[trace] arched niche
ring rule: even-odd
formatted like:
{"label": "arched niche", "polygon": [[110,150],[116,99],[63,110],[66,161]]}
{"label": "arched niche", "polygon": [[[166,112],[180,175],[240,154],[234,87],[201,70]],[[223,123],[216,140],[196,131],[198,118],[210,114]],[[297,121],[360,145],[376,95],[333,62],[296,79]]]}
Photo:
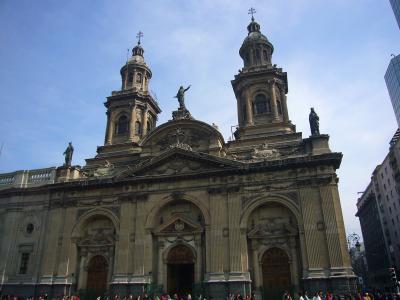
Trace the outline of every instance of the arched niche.
{"label": "arched niche", "polygon": [[[115,215],[106,209],[96,209],[88,212],[81,216],[73,230],[74,254],[70,256],[72,260],[76,259],[76,264],[71,260],[71,266],[76,266],[77,272],[78,289],[94,288],[97,285],[93,282],[98,279],[94,273],[90,274],[90,268],[94,266],[94,262],[98,262],[97,266],[103,265],[101,289],[103,290],[104,282],[108,283],[111,279],[115,254],[115,248],[117,240],[117,234],[119,227],[119,222]],[[104,280],[103,276],[106,276],[106,280]]]}
{"label": "arched niche", "polygon": [[246,233],[248,245],[249,261],[253,283],[253,288],[266,291],[265,270],[273,270],[275,265],[266,266],[265,254],[272,249],[281,249],[274,251],[287,255],[287,261],[289,270],[285,276],[289,276],[290,279],[288,284],[298,288],[301,276],[300,269],[301,271],[302,254],[304,250],[301,239],[303,239],[302,233],[302,220],[301,215],[296,206],[290,199],[270,196],[272,197],[258,199],[247,205],[241,220],[241,226]]}
{"label": "arched niche", "polygon": [[[176,284],[171,281],[172,275],[175,271],[177,277],[184,273],[193,274],[193,278],[190,281],[190,286],[194,283],[199,283],[203,280],[202,276],[203,272],[203,265],[205,254],[205,224],[209,218],[204,216],[203,208],[199,207],[196,202],[189,200],[185,197],[176,197],[162,201],[163,205],[154,204],[154,209],[150,211],[148,223],[148,229],[152,234],[153,243],[154,247],[153,250],[158,257],[156,265],[157,275],[155,279],[157,283],[172,290],[176,288]],[[185,266],[179,266],[179,262],[175,259],[173,264],[172,255],[176,258],[179,253],[192,254],[185,256],[181,263],[185,263]],[[189,283],[188,282],[184,289],[188,289]]]}

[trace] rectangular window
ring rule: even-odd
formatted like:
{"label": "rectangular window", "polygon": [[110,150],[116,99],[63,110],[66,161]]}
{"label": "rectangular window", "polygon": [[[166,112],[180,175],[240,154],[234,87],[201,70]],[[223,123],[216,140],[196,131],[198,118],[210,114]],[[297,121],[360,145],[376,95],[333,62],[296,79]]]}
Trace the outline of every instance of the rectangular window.
{"label": "rectangular window", "polygon": [[21,256],[21,260],[20,265],[19,274],[27,274],[28,266],[29,261],[30,253],[22,253]]}

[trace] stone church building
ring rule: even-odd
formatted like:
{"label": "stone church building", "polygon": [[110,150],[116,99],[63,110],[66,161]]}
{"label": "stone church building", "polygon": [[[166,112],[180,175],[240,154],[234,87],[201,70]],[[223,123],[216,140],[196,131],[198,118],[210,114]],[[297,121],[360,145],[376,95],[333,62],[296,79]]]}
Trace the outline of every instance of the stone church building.
{"label": "stone church building", "polygon": [[67,164],[60,167],[0,174],[0,281],[2,294],[14,293],[26,296],[46,293],[51,297],[67,294],[97,295],[104,293],[125,295],[162,292],[201,295],[223,300],[229,292],[247,294],[254,292],[257,297],[281,299],[283,289],[294,291],[305,289],[313,292],[319,289],[342,294],[354,291],[355,279],[350,263],[338,190],[337,171],[343,154],[331,151],[328,144],[329,136],[318,132],[304,139],[289,119],[287,96],[288,90],[287,73],[271,62],[274,46],[260,31],[260,26],[253,17],[239,53],[245,64],[231,82],[236,97],[238,124],[232,141],[225,141],[217,127],[193,118],[184,104],[184,91],[179,99],[182,105],[173,113],[170,121],[157,126],[157,118],[162,109],[148,90],[152,73],[144,58],[144,51],[140,43],[132,49],[132,55],[121,69],[122,84],[120,90],[112,92],[105,102],[107,115],[104,145],[98,147],[96,157],[87,159],[84,167]]}

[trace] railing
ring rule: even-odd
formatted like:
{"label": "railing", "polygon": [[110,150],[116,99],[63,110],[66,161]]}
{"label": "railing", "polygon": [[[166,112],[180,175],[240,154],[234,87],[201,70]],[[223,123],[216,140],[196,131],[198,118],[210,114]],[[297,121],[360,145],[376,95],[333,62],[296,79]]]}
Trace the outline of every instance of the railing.
{"label": "railing", "polygon": [[55,180],[56,170],[55,166],[50,168],[18,171],[12,173],[0,174],[0,189],[10,188],[17,187],[28,187],[54,183]]}

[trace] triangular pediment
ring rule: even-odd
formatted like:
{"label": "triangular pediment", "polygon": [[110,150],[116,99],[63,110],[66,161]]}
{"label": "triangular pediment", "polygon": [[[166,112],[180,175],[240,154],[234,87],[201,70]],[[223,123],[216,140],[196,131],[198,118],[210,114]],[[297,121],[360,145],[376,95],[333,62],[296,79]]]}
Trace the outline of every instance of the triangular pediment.
{"label": "triangular pediment", "polygon": [[130,172],[128,176],[157,176],[189,174],[198,174],[203,173],[236,169],[241,167],[241,163],[234,161],[202,153],[198,153],[181,149],[172,149],[165,153],[153,158],[143,165],[138,167]]}
{"label": "triangular pediment", "polygon": [[168,234],[166,235],[173,234],[173,235],[180,234],[191,233],[203,231],[200,225],[195,223],[181,215],[176,215],[173,217],[164,224],[162,224],[156,229],[154,233],[163,235]]}

